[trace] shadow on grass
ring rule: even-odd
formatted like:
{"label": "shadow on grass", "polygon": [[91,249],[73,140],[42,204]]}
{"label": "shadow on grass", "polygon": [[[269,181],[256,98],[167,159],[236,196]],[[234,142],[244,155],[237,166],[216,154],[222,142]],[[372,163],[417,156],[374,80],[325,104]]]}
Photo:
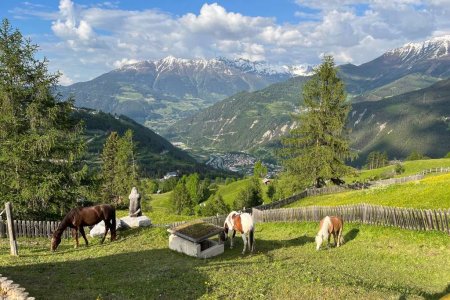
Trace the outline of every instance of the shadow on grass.
{"label": "shadow on grass", "polygon": [[[305,245],[305,244],[314,242],[314,237],[310,237],[305,235],[299,237],[287,240],[273,240],[255,239],[255,253],[262,253],[262,254],[278,249],[282,248],[286,248]],[[234,242],[234,246],[233,253],[235,251],[240,253],[243,249],[243,241],[240,236],[236,236]],[[225,250],[227,253],[230,249],[230,242],[229,240],[225,242]],[[246,252],[248,254],[248,248]],[[234,249],[240,250],[238,251]]]}
{"label": "shadow on grass", "polygon": [[77,261],[56,262],[23,266],[2,267],[2,273],[21,284],[35,299],[145,299],[197,299],[205,293],[207,277],[195,269],[195,260],[186,260],[184,256],[176,255],[166,249],[155,249],[139,252],[127,253],[95,258],[88,258]]}
{"label": "shadow on grass", "polygon": [[442,292],[433,294],[427,293],[422,294],[423,297],[428,300],[437,299],[450,299],[450,284],[448,284],[446,288]]}
{"label": "shadow on grass", "polygon": [[350,230],[350,231],[345,234],[344,239],[345,243],[347,243],[355,239],[359,233],[359,229],[354,228]]}

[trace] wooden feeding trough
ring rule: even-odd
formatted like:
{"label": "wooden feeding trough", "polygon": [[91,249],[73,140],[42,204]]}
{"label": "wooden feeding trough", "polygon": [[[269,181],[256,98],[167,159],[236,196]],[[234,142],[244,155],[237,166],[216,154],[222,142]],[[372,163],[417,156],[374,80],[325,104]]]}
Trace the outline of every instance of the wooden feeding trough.
{"label": "wooden feeding trough", "polygon": [[183,224],[168,230],[171,234],[169,238],[169,248],[176,251],[187,254],[187,255],[200,258],[207,258],[216,256],[224,252],[224,245],[225,244],[207,239],[223,231],[223,228],[212,224],[201,221],[195,221],[193,222]]}

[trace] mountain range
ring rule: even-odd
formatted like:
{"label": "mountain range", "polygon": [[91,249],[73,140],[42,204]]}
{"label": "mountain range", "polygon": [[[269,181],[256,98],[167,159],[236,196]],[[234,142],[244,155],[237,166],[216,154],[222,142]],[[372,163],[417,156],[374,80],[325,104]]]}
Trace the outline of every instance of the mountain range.
{"label": "mountain range", "polygon": [[61,86],[58,91],[64,97],[73,96],[78,107],[86,107],[120,115],[125,115],[159,132],[175,122],[238,92],[245,91],[256,91],[273,83],[280,82],[299,74],[307,74],[311,72],[311,68],[307,66],[274,67],[262,62],[253,62],[242,59],[231,60],[220,58],[208,60],[201,59],[187,60],[170,56],[157,61],[144,61],[124,66],[86,82],[76,83],[67,87]]}
{"label": "mountain range", "polygon": [[[190,60],[167,57],[158,61],[146,61],[124,66],[89,81],[60,88],[63,95],[74,94],[77,106],[91,107],[118,114],[123,114],[154,129],[173,142],[181,142],[191,148],[209,151],[240,151],[251,152],[261,157],[271,157],[271,148],[279,146],[279,138],[289,132],[296,125],[291,118],[292,113],[302,113],[302,86],[309,78],[312,69],[306,66],[294,67],[275,67],[262,63],[221,58],[210,60]],[[439,156],[450,150],[448,139],[449,97],[447,90],[449,86],[446,79],[450,77],[450,36],[443,36],[419,43],[409,43],[399,48],[391,50],[371,61],[358,66],[350,64],[338,66],[338,74],[345,82],[349,100],[353,103],[349,126],[351,133],[352,146],[360,153],[359,163],[363,162],[368,151],[388,149],[391,157],[403,158],[414,149],[431,156]],[[396,140],[406,141],[399,144]]]}
{"label": "mountain range", "polygon": [[[450,37],[448,36],[416,44],[408,44],[403,47],[389,51],[378,58],[361,66],[347,65],[339,66],[339,75],[346,83],[349,98],[353,103],[353,109],[350,114],[351,144],[361,155],[357,163],[361,164],[369,151],[387,149],[391,157],[403,158],[415,149],[431,156],[441,156],[450,150],[450,142],[448,125],[450,110],[449,82],[443,79],[450,77],[450,58],[449,51]],[[309,78],[300,76],[267,87],[259,91],[236,94],[192,116],[178,122],[167,131],[166,136],[170,139],[185,143],[188,147],[222,151],[237,151],[254,152],[260,156],[266,153],[265,149],[277,144],[280,138],[296,125],[291,118],[291,113],[302,113],[302,86]]]}

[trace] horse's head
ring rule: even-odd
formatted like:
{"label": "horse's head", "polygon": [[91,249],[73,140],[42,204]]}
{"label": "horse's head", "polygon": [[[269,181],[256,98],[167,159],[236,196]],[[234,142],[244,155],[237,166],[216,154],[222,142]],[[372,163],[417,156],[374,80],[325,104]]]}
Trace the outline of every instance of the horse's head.
{"label": "horse's head", "polygon": [[226,222],[224,225],[224,230],[219,234],[219,238],[221,242],[225,242],[228,238],[228,232],[229,230],[228,225]]}
{"label": "horse's head", "polygon": [[61,236],[54,233],[51,240],[51,248],[50,246],[51,251],[55,251],[59,244],[60,244],[61,240]]}

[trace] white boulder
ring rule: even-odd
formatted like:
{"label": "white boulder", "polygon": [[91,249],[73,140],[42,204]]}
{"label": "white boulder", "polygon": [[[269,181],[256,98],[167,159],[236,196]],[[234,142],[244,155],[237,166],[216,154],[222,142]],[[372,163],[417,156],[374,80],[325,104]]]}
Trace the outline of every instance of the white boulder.
{"label": "white boulder", "polygon": [[143,216],[135,217],[126,216],[126,217],[121,218],[121,221],[125,227],[135,228],[138,227],[146,227],[151,226],[151,221],[147,216]]}
{"label": "white boulder", "polygon": [[[97,224],[90,230],[89,235],[92,237],[103,237],[105,232],[105,225],[104,221],[102,221]],[[116,230],[121,229],[123,226],[122,222],[120,219],[116,219]],[[111,231],[108,231],[108,235],[110,232]]]}

